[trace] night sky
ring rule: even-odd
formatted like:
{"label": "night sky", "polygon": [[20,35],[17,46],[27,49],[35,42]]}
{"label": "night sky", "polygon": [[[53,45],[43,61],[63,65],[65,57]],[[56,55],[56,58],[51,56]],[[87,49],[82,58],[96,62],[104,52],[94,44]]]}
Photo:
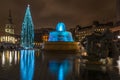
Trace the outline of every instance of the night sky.
{"label": "night sky", "polygon": [[13,21],[16,26],[15,29],[17,28],[21,29],[21,26],[24,16],[27,5],[28,4],[30,4],[31,12],[33,19],[33,23],[34,21],[35,28],[50,27],[55,28],[56,24],[60,21],[65,22],[65,23],[68,29],[70,27],[74,27],[78,24],[82,26],[86,26],[92,24],[92,21],[97,20],[101,22],[106,21],[104,22],[110,21],[114,21],[116,16],[116,0],[0,0],[0,25],[4,26],[7,22],[8,24],[8,19],[7,21],[9,9],[11,9],[12,13]]}

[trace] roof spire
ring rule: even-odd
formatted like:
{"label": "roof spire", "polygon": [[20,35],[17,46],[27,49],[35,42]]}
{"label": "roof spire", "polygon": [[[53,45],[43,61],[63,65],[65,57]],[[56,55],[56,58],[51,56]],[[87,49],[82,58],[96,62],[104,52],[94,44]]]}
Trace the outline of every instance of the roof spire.
{"label": "roof spire", "polygon": [[10,24],[13,24],[11,12],[10,8],[9,11],[9,13],[8,20]]}

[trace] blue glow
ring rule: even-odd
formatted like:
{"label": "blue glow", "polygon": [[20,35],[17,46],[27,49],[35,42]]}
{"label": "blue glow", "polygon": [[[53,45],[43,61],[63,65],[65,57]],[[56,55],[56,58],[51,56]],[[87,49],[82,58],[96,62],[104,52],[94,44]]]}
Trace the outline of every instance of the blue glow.
{"label": "blue glow", "polygon": [[56,31],[66,31],[65,24],[63,22],[59,22],[56,27]]}
{"label": "blue glow", "polygon": [[21,80],[33,80],[34,70],[34,59],[35,61],[34,56],[34,50],[21,50],[20,57],[20,70],[21,76]]}
{"label": "blue glow", "polygon": [[58,74],[58,80],[64,80],[64,75],[63,66],[61,64]]}
{"label": "blue glow", "polygon": [[73,40],[71,32],[66,31],[65,26],[65,24],[61,22],[62,23],[58,23],[56,29],[56,31],[50,32],[49,36],[49,40],[47,41],[53,41],[57,42],[58,41],[69,42],[73,42],[75,40]]}
{"label": "blue glow", "polygon": [[56,74],[56,72],[57,72],[59,68],[59,64],[55,61],[50,61],[49,63],[49,67],[50,71],[52,74]]}
{"label": "blue glow", "polygon": [[57,73],[58,79],[59,80],[65,80],[65,78],[72,70],[72,63],[70,61],[66,60],[65,60],[61,62],[54,61],[50,61],[49,64],[49,69],[52,74],[56,75]]}
{"label": "blue glow", "polygon": [[24,49],[29,49],[34,47],[34,27],[31,15],[30,10],[29,4],[28,7],[27,7],[24,19],[22,26],[21,37],[21,47],[26,48]]}

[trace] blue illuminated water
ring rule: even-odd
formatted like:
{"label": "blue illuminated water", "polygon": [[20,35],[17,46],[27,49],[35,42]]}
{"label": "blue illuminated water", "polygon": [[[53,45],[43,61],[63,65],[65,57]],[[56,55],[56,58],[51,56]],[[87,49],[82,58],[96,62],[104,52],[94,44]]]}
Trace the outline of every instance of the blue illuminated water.
{"label": "blue illuminated water", "polygon": [[[60,52],[64,54],[58,54],[56,51],[56,54],[52,52],[50,53],[44,53],[40,51],[30,50],[22,50],[18,51],[14,50],[13,51],[7,50],[0,52],[0,80],[119,80],[120,78],[120,66],[118,63],[118,66],[100,66],[92,65],[92,68],[86,65],[86,66],[81,63],[80,64],[80,59],[76,58],[75,59],[75,55],[70,53],[70,54],[66,52]],[[116,61],[119,63],[120,61],[120,60]],[[66,53],[68,54],[65,54]]]}
{"label": "blue illuminated water", "polygon": [[34,72],[35,63],[34,60],[35,60],[34,57],[35,59],[34,54],[34,50],[21,50],[20,53],[20,68],[21,80],[33,80],[33,78],[34,74],[33,76]]}
{"label": "blue illuminated water", "polygon": [[64,61],[57,63],[59,62],[54,61],[50,61],[49,64],[49,69],[52,75],[53,73],[55,76],[55,73],[58,77],[58,80],[65,80],[65,76],[66,76],[71,72],[73,67],[73,63],[68,60],[62,60]]}

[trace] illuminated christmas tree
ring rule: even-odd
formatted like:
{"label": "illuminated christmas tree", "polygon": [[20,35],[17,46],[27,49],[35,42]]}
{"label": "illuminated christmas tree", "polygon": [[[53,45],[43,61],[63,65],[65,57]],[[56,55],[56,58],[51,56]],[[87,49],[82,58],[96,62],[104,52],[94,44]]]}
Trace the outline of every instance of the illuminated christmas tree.
{"label": "illuminated christmas tree", "polygon": [[25,48],[26,49],[30,49],[34,47],[34,27],[31,15],[30,11],[30,7],[28,4],[28,7],[27,7],[25,15],[24,20],[22,24],[21,38],[21,47]]}

